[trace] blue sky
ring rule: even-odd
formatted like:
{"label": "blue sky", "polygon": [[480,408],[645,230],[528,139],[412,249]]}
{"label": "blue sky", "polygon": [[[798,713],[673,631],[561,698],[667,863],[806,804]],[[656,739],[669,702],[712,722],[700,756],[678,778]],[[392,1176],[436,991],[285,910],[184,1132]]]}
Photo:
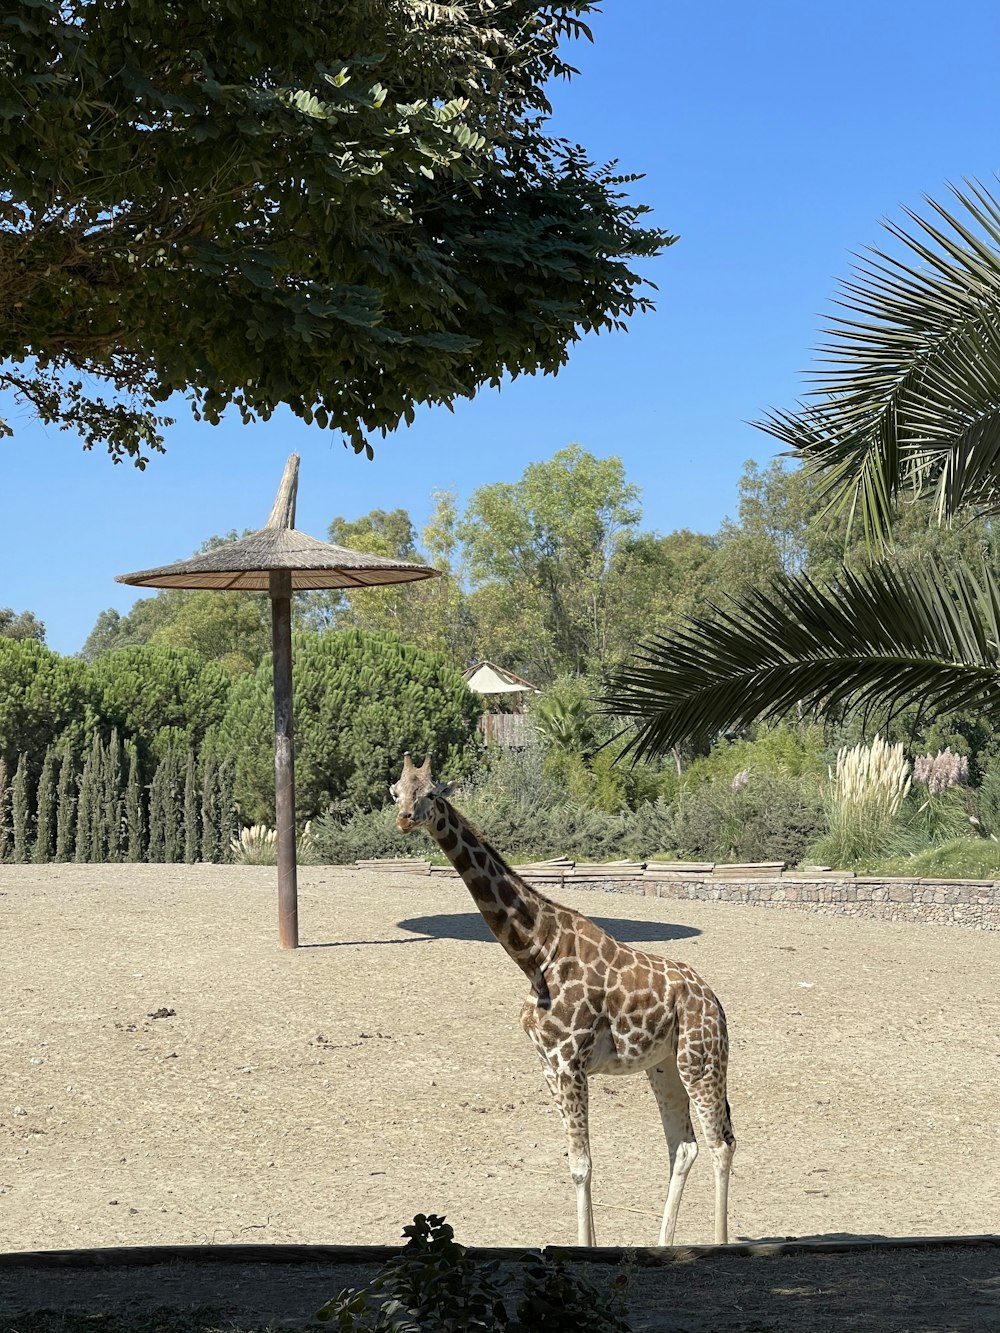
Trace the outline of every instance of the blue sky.
{"label": "blue sky", "polygon": [[517,480],[527,465],[574,441],[598,456],[618,455],[643,495],[643,527],[665,533],[684,526],[710,532],[735,509],[737,481],[747,457],[763,462],[777,450],[749,424],[770,406],[792,407],[838,283],[851,270],[851,254],[883,239],[879,222],[969,176],[990,182],[1000,167],[1000,9],[995,0],[960,0],[946,9],[925,0],[668,4],[661,0],[607,0],[605,13],[594,17],[594,46],[578,44],[569,53],[581,76],[554,91],[558,130],[585,145],[597,161],[618,157],[623,170],[647,173],[633,193],[654,208],[653,222],[681,236],[647,271],[659,289],[656,313],[635,318],[630,332],[585,339],[560,376],[516,381],[455,408],[423,411],[414,426],[376,443],[374,463],[345,450],[337,437],[281,415],[257,426],[196,424],[181,404],[163,456],[142,473],[81,450],[72,436],[41,428],[10,402],[0,406],[16,428],[13,440],[0,441],[3,517],[0,539],[0,605],[33,612],[46,622],[48,644],[61,653],[77,652],[102,608],[129,609],[136,593],[114,582],[114,575],[185,557],[210,534],[264,524],[288,453],[302,454],[297,526],[320,537],[335,514],[355,517],[374,508],[407,507],[418,526],[430,515],[433,490],[452,487],[463,503],[479,484]]}

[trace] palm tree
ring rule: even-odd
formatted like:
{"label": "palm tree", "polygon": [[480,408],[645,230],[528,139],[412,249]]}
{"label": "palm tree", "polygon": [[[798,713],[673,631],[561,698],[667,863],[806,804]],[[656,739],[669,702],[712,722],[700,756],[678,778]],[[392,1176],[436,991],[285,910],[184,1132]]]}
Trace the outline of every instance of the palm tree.
{"label": "palm tree", "polygon": [[772,718],[797,705],[827,716],[852,708],[921,706],[928,711],[967,708],[1000,714],[1000,583],[989,560],[945,568],[932,560],[911,571],[878,564],[878,555],[891,548],[894,507],[904,495],[928,496],[945,524],[964,514],[988,515],[1000,509],[1000,202],[978,183],[952,191],[960,206],[954,213],[929,199],[929,216],[906,212],[914,228],[885,224],[902,249],[898,256],[873,249],[842,289],[841,307],[819,351],[825,359],[807,403],[793,413],[772,411],[760,426],[787,445],[814,475],[826,505],[863,527],[873,559],[861,575],[843,570],[829,587],[795,574],[708,609],[665,637],[653,637],[609,682],[602,705],[636,725],[627,749],[635,756],[662,754],[684,739],[711,739],[721,731]]}

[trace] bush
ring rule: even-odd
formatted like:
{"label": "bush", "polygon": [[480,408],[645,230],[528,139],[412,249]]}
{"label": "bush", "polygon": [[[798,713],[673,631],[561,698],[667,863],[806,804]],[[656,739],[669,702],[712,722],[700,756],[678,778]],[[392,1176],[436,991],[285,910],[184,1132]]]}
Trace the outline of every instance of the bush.
{"label": "bush", "polygon": [[[803,859],[807,849],[827,828],[822,799],[816,779],[770,776],[763,778],[738,772],[730,782],[719,781],[682,792],[675,806],[671,842],[681,858],[717,862],[753,862],[782,861],[794,865]],[[659,846],[670,845],[664,839]]]}
{"label": "bush", "polygon": [[684,793],[709,784],[730,784],[739,773],[747,772],[753,777],[810,778],[821,780],[826,778],[830,756],[822,728],[815,725],[797,727],[781,724],[773,727],[758,727],[754,737],[716,743],[708,754],[695,759],[680,773],[665,767],[660,776],[660,792],[670,801]]}
{"label": "bush", "polygon": [[[545,761],[540,746],[519,751],[495,748],[487,752],[474,778],[463,784],[454,797],[457,808],[506,861],[517,863],[565,855],[574,859],[599,861],[627,856],[643,858],[665,843],[665,831],[673,828],[670,812],[663,802],[646,802],[635,812],[612,815],[572,800],[561,785],[543,771]],[[375,811],[359,810],[339,801],[311,825],[316,858],[324,864],[349,864],[359,859],[417,856],[445,859],[431,838],[402,834],[396,829],[394,808]]]}
{"label": "bush", "polygon": [[921,839],[903,817],[903,804],[910,789],[910,768],[904,756],[902,744],[890,745],[877,734],[870,745],[860,744],[850,748],[844,746],[838,753],[835,779],[827,793],[827,832],[810,848],[810,859],[839,868],[867,868],[875,859],[911,851]]}
{"label": "bush", "polygon": [[542,1333],[631,1333],[624,1307],[630,1272],[618,1275],[601,1288],[572,1272],[562,1254],[549,1252],[530,1259],[524,1269],[524,1292],[511,1315],[496,1262],[476,1259],[454,1240],[454,1231],[441,1216],[418,1214],[404,1232],[407,1242],[400,1253],[389,1260],[367,1290],[346,1289],[321,1308],[317,1318],[335,1323],[339,1333]]}
{"label": "bush", "polygon": [[[385,857],[404,857],[419,856],[423,853],[412,835],[404,835],[395,826],[395,807],[378,810],[358,810],[340,802],[332,805],[327,812],[311,823],[312,858],[319,864],[351,864],[357,860]],[[433,844],[428,843],[428,851]]]}

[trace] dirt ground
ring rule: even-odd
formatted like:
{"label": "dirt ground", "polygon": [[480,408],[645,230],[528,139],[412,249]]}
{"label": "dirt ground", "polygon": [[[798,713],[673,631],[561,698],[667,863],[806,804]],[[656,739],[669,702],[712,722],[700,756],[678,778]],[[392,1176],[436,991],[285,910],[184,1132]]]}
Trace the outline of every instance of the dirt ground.
{"label": "dirt ground", "polygon": [[[302,949],[277,949],[275,871],[266,867],[0,866],[0,1251],[119,1246],[245,1243],[392,1244],[416,1211],[444,1212],[465,1244],[514,1247],[575,1242],[575,1212],[558,1119],[517,1016],[526,987],[456,880],[302,868],[299,892]],[[719,992],[729,1015],[732,1043],[730,1094],[738,1143],[731,1199],[732,1239],[973,1234],[999,1231],[1000,937],[961,929],[851,920],[795,912],[567,891],[559,895],[624,940],[691,962]],[[666,1158],[656,1109],[644,1078],[592,1080],[594,1194],[599,1244],[641,1246],[655,1243],[665,1188]],[[940,1278],[923,1283],[939,1323],[860,1323],[857,1328],[1000,1328],[996,1278],[1000,1251],[962,1250],[972,1269],[954,1288],[986,1292],[995,1322],[957,1323]],[[712,1172],[705,1152],[689,1178],[676,1239],[685,1245],[711,1241]]]}

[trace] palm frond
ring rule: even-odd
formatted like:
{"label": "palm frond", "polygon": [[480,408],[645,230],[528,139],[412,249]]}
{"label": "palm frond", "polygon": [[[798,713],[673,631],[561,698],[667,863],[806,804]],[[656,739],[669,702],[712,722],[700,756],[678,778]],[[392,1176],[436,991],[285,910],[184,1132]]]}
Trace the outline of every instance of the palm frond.
{"label": "palm frond", "polygon": [[893,500],[906,489],[934,493],[941,518],[949,518],[966,506],[995,513],[1000,507],[1000,201],[974,181],[953,192],[962,210],[955,214],[929,199],[930,219],[906,210],[915,230],[887,223],[887,231],[910,252],[910,261],[873,249],[843,289],[839,304],[847,313],[835,318],[819,351],[825,363],[813,377],[810,401],[796,412],[772,411],[757,425],[783,442],[817,474],[829,505],[861,517],[867,538],[880,544],[891,531]]}
{"label": "palm frond", "polygon": [[780,577],[768,591],[757,589],[690,620],[668,636],[658,636],[640,647],[633,661],[613,675],[600,704],[606,713],[628,718],[635,730],[624,750],[636,758],[661,754],[685,740],[712,740],[721,732],[777,717],[796,707],[821,716],[886,705],[896,709],[916,704],[931,711],[973,708],[1000,714],[1000,584],[991,568],[947,570],[930,561],[909,572],[876,565],[860,576],[843,570],[836,587],[819,586],[804,575]]}

